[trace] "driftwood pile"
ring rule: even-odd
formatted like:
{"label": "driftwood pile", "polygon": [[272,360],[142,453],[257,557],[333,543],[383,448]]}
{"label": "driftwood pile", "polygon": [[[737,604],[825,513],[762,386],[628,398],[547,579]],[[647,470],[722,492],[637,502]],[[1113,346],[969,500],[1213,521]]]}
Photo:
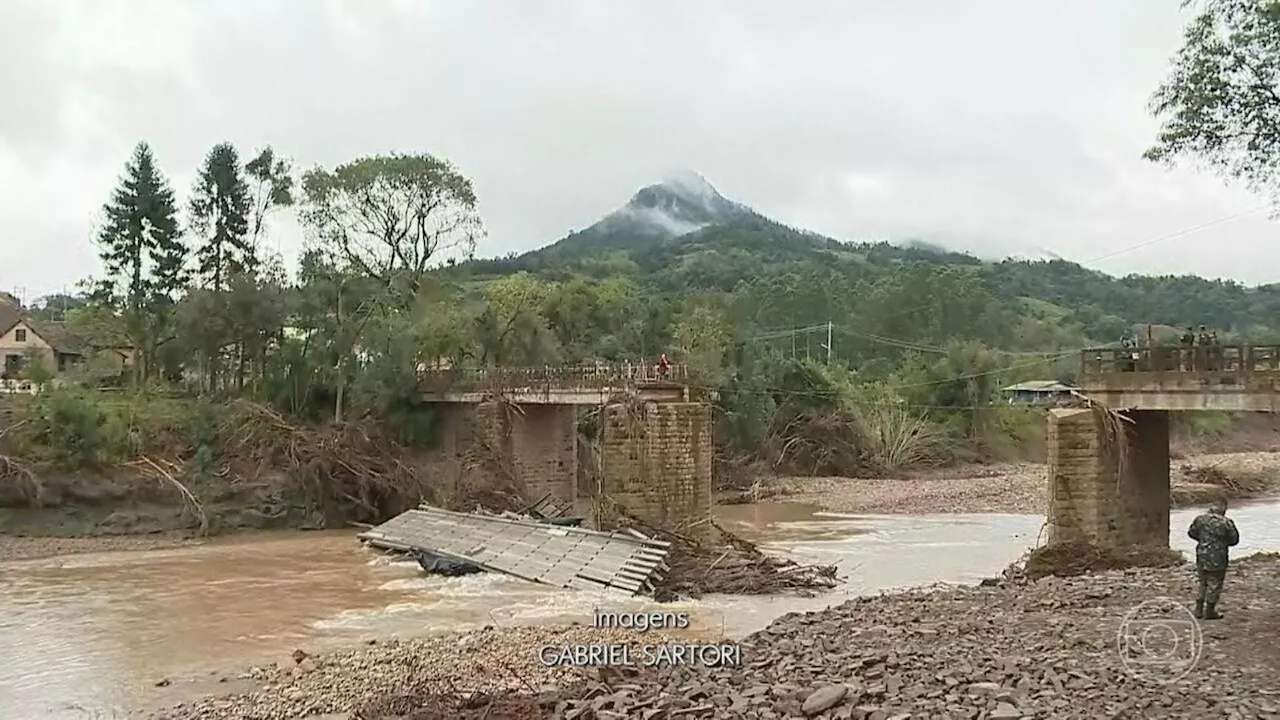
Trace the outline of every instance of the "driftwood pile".
{"label": "driftwood pile", "polygon": [[1157,568],[1174,567],[1185,563],[1185,558],[1181,553],[1166,547],[1107,548],[1084,543],[1062,543],[1034,548],[1004,571],[1005,579],[1020,579],[1035,580],[1049,576],[1066,577],[1133,568]]}
{"label": "driftwood pile", "polygon": [[799,591],[804,593],[834,588],[838,583],[835,566],[805,565],[764,553],[755,545],[722,528],[709,517],[691,526],[675,529],[659,527],[639,519],[608,498],[603,498],[597,502],[596,522],[603,529],[629,528],[655,539],[671,543],[667,559],[670,570],[656,590],[655,597],[660,601],[671,601],[683,597],[698,598],[705,594],[768,595]]}
{"label": "driftwood pile", "polygon": [[390,437],[383,428],[369,422],[352,422],[314,427],[295,425],[267,407],[238,400],[233,409],[218,426],[219,456],[230,460],[240,477],[259,477],[268,472],[283,472],[299,484],[307,497],[329,515],[342,508],[348,519],[367,522],[415,505],[421,490],[405,449]]}

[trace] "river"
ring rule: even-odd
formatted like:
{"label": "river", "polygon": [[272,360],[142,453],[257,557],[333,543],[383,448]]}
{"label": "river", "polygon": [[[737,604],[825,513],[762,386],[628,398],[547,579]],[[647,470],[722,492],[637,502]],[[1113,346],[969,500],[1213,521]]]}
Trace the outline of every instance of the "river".
{"label": "river", "polygon": [[[640,608],[647,604],[611,595],[555,590],[498,575],[477,575],[452,579],[424,577],[414,562],[394,562],[361,548],[350,531],[243,536],[177,549],[77,555],[0,564],[0,646],[7,655],[0,665],[0,711],[2,719],[124,717],[124,709],[167,705],[200,693],[236,689],[240,681],[226,669],[285,659],[296,647],[312,651],[351,646],[372,638],[401,637],[495,625],[588,621],[593,607]],[[732,637],[752,633],[783,613],[822,608],[860,594],[937,583],[970,583],[996,574],[1035,544],[1043,525],[1043,516],[1005,515],[855,516],[819,513],[815,507],[781,503],[717,508],[723,525],[796,560],[837,564],[845,579],[836,591],[813,597],[710,597],[670,608],[689,610],[696,626],[720,629]],[[1233,507],[1243,541],[1233,554],[1280,550],[1280,501]],[[1174,512],[1171,544],[1182,551],[1192,548],[1183,531],[1196,511]]]}

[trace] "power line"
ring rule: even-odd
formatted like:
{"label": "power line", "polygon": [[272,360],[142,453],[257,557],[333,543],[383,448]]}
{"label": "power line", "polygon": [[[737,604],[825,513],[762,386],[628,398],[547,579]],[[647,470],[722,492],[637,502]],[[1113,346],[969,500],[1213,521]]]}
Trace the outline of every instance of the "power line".
{"label": "power line", "polygon": [[[1176,239],[1213,227],[1227,223],[1269,208],[1268,203],[1175,232],[1147,239],[1094,258],[1076,264],[1086,266],[1145,247]],[[925,346],[911,347],[916,344],[904,340],[875,335],[867,332],[862,337],[886,344],[927,352],[946,353],[944,349]],[[880,319],[890,319],[931,307],[936,303],[934,298],[924,303],[881,316]],[[797,328],[794,332],[806,332],[826,329],[826,325]],[[1035,354],[1029,351],[1017,351],[991,350],[999,353],[1012,355]],[[843,332],[859,335],[856,331],[842,329]],[[779,334],[780,338],[787,334]]]}
{"label": "power line", "polygon": [[1270,208],[1269,204],[1259,206],[1211,221],[1197,226],[1154,238],[1117,250],[1087,261],[1090,264],[1131,252],[1138,249],[1170,240],[1180,238],[1193,233],[1233,221],[1260,211]]}
{"label": "power line", "polygon": [[[1082,349],[1075,349],[1070,351],[1047,355],[1037,360],[1013,364],[999,368],[926,381],[885,386],[879,386],[883,391],[893,392],[902,389],[924,387],[965,380],[971,380],[1027,368],[1059,360],[1079,353]],[[843,394],[841,389],[821,390],[799,390],[788,388],[776,388],[772,387],[752,388],[744,390],[693,384],[685,384],[691,389],[751,395],[771,395],[821,397],[829,397]]]}

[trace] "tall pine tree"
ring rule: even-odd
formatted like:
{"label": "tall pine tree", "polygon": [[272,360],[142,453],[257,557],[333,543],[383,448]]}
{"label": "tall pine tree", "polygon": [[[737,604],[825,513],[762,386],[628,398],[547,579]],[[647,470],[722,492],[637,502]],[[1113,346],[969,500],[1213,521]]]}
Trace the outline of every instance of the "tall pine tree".
{"label": "tall pine tree", "polygon": [[220,143],[210,150],[196,182],[190,208],[191,225],[196,237],[197,274],[204,287],[218,294],[226,289],[229,277],[256,270],[256,257],[249,235],[251,216],[250,192],[236,149],[228,143]]}
{"label": "tall pine tree", "polygon": [[120,299],[128,330],[138,361],[134,363],[135,380],[146,380],[154,359],[156,346],[175,293],[181,289],[185,281],[186,250],[182,243],[174,194],[157,166],[152,151],[144,141],[136,147],[118,187],[104,208],[104,222],[97,239],[114,297]]}
{"label": "tall pine tree", "polygon": [[236,150],[230,143],[220,143],[211,148],[197,177],[190,204],[190,220],[196,265],[195,271],[208,314],[196,334],[198,351],[204,356],[208,389],[216,390],[219,384],[223,356],[232,340],[237,323],[231,312],[229,287],[241,284],[256,271],[256,259],[249,233],[251,206],[249,187]]}

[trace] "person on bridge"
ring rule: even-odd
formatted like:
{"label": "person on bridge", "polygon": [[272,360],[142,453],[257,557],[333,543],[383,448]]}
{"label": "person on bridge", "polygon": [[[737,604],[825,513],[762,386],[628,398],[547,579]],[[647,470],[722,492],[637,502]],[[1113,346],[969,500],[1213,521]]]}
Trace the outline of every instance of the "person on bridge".
{"label": "person on bridge", "polygon": [[1127,333],[1126,335],[1122,336],[1120,343],[1123,351],[1123,356],[1120,363],[1120,367],[1121,371],[1131,372],[1136,370],[1136,362],[1138,358],[1138,344],[1137,340]]}
{"label": "person on bridge", "polygon": [[1193,369],[1193,362],[1194,348],[1196,337],[1193,326],[1188,326],[1185,333],[1181,336],[1181,370],[1185,372]]}
{"label": "person on bridge", "polygon": [[665,379],[669,373],[670,365],[667,355],[665,353],[661,354],[657,364],[657,369],[659,377]]}
{"label": "person on bridge", "polygon": [[1239,533],[1233,521],[1226,516],[1227,504],[1225,499],[1218,499],[1207,512],[1195,518],[1188,529],[1188,536],[1197,542],[1196,553],[1196,563],[1198,579],[1198,594],[1195,606],[1195,617],[1212,620],[1222,618],[1216,607],[1219,600],[1229,562],[1229,548],[1239,544]]}

